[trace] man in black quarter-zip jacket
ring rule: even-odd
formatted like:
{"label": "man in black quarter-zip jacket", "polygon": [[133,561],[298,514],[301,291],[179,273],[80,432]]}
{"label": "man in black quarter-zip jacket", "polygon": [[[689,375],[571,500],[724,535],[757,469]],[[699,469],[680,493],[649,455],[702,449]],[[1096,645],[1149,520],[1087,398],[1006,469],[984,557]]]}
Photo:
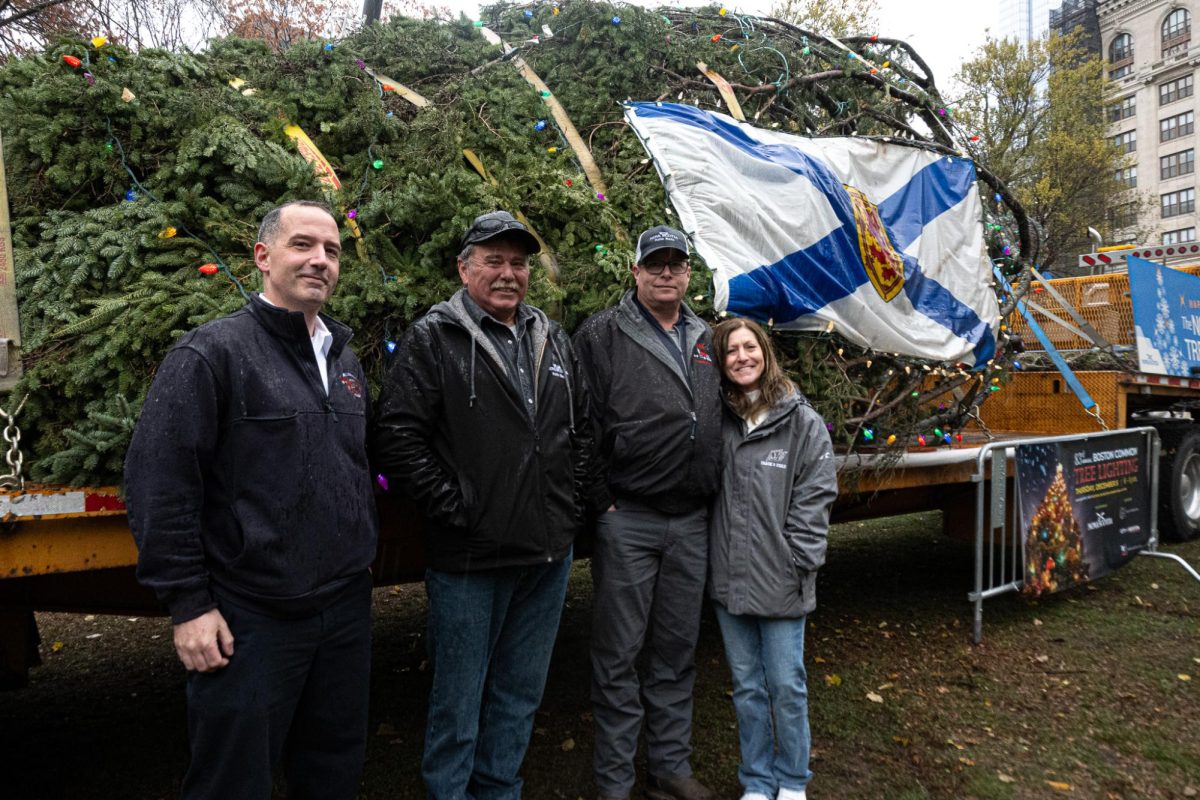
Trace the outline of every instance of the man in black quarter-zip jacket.
{"label": "man in black quarter-zip jacket", "polygon": [[[607,469],[607,511],[598,517],[593,558],[592,702],[595,731],[594,770],[600,798],[626,800],[635,782],[634,761],[640,729],[645,718],[648,769],[647,790],[652,800],[709,800],[715,796],[693,777],[690,762],[694,660],[707,568],[707,507],[718,486],[721,437],[720,371],[714,362],[709,327],[682,301],[691,277],[687,241],[681,231],[658,225],[640,235],[633,272],[637,286],[616,305],[589,318],[573,339],[593,393],[593,420],[601,461]],[[647,655],[639,675],[636,658],[643,649]]]}
{"label": "man in black quarter-zip jacket", "polygon": [[412,495],[427,517],[428,646],[433,673],[422,770],[430,800],[516,800],[521,792],[520,770],[542,694],[565,595],[574,539],[597,492],[586,389],[568,336],[540,310],[524,303],[532,255],[540,249],[536,238],[508,212],[497,211],[477,217],[464,235],[457,265],[464,288],[409,327],[397,350],[381,390],[374,456],[391,487]]}
{"label": "man in black quarter-zip jacket", "polygon": [[265,215],[253,255],[263,278],[263,291],[234,313],[185,334],[162,362],[150,389],[126,457],[125,478],[130,524],[139,549],[138,578],[157,593],[173,617],[175,649],[188,671],[188,719],[192,759],[182,786],[182,797],[270,800],[276,770],[285,774],[289,798],[346,799],[357,796],[365,752],[370,660],[370,566],[376,550],[377,522],[366,449],[369,399],[361,366],[347,344],[352,331],[319,312],[336,287],[341,246],[338,226],[325,206],[298,200]]}

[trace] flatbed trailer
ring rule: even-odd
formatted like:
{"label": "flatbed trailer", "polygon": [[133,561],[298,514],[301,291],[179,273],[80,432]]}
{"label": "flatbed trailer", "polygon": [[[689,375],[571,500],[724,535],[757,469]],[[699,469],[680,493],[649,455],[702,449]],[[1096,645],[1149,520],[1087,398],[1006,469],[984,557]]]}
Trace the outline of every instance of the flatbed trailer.
{"label": "flatbed trailer", "polygon": [[[978,448],[994,440],[1045,435],[1067,435],[1151,424],[1159,430],[1163,445],[1160,467],[1160,527],[1166,536],[1189,539],[1200,533],[1200,428],[1184,407],[1200,400],[1200,380],[1115,370],[1080,371],[1075,374],[1098,404],[1090,413],[1084,410],[1059,372],[1013,370],[1006,384],[981,407],[979,421],[963,431],[962,443],[906,448],[903,452],[854,454],[840,459],[841,491],[833,509],[833,521],[840,522],[931,510],[942,511],[944,531],[960,539],[973,537],[976,483],[973,476]],[[38,659],[34,610],[148,615],[164,613],[151,592],[140,586],[135,579],[136,551],[118,488],[26,487],[22,493],[0,492],[0,683],[19,684]],[[377,586],[419,581],[424,576],[423,519],[411,503],[391,495],[379,495],[381,535],[373,573]],[[1052,286],[1116,347],[1131,347],[1134,337],[1127,277],[1121,274],[1051,281]],[[1041,324],[1057,348],[1082,351],[1095,346],[1049,318]],[[1040,306],[1062,320],[1067,313],[1035,283],[1032,294]],[[1031,342],[1026,324],[1014,315],[1009,321],[1013,331]],[[886,459],[888,466],[877,470],[876,459]]]}

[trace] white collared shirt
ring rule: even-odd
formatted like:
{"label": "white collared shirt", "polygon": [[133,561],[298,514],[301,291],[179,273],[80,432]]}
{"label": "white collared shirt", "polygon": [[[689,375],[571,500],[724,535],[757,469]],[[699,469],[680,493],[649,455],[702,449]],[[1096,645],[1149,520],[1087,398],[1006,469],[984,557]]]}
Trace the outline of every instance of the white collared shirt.
{"label": "white collared shirt", "polygon": [[[332,345],[332,334],[318,315],[310,339],[321,380],[322,387],[326,394],[329,394],[328,361],[328,355]],[[270,306],[278,307],[259,292],[259,297]]]}

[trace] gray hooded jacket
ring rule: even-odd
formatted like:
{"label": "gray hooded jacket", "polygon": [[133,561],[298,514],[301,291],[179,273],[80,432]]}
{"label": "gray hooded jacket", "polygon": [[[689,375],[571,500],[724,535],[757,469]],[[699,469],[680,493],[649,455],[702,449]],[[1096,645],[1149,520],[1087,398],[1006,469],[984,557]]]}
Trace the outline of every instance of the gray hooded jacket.
{"label": "gray hooded jacket", "polygon": [[732,614],[779,618],[799,618],[816,609],[815,575],[824,562],[831,505],[837,495],[837,478],[830,437],[820,416],[798,392],[771,408],[763,422],[747,435],[744,420],[726,412],[723,428],[724,465],[720,489],[710,520],[710,596]]}

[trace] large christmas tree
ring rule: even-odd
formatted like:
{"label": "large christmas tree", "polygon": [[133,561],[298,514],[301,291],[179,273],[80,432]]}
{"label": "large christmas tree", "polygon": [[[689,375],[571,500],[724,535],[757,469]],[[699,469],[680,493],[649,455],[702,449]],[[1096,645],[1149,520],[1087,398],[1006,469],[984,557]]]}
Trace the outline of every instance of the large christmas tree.
{"label": "large christmas tree", "polygon": [[[50,482],[109,483],[119,480],[124,448],[154,369],[180,332],[237,307],[258,284],[250,254],[260,215],[286,199],[326,197],[347,222],[341,285],[328,311],[357,330],[353,344],[375,377],[404,326],[457,288],[452,269],[459,235],[475,214],[500,207],[525,214],[552,254],[532,280],[530,301],[557,313],[568,328],[617,299],[628,282],[635,232],[671,218],[661,185],[639,142],[622,122],[622,100],[671,99],[721,111],[727,103],[699,63],[728,80],[749,121],[811,135],[884,135],[950,154],[970,153],[970,132],[959,131],[923,61],[902,42],[870,35],[833,40],[779,21],[737,17],[720,8],[651,10],[580,1],[491,7],[482,22],[397,19],[335,42],[307,41],[277,52],[260,41],[214,40],[204,53],[131,52],[114,43],[65,41],[44,54],[12,60],[0,70],[0,108],[7,162],[26,372],[11,404],[29,394],[19,422],[33,478]],[[913,442],[917,433],[949,437],[993,384],[1002,359],[980,374],[861,350],[829,335],[779,336],[786,362],[845,445]],[[340,177],[340,190],[321,182],[296,145],[291,125],[303,129]],[[709,308],[710,280],[697,268],[693,293],[698,311]],[[1014,251],[1025,237],[1020,214],[1009,218]],[[998,224],[992,233],[995,255],[1007,244]]]}

